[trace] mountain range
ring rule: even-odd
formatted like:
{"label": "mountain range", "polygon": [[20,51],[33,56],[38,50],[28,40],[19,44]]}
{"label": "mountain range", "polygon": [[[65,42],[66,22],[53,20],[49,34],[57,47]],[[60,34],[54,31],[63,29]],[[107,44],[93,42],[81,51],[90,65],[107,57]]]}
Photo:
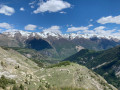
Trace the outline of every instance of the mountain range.
{"label": "mountain range", "polygon": [[45,32],[30,32],[20,31],[14,30],[16,31],[6,31],[0,34],[0,46],[12,47],[16,47],[23,48],[33,49],[37,51],[42,55],[49,58],[50,59],[61,60],[66,58],[74,54],[80,50],[84,48],[94,50],[103,50],[108,49],[115,46],[120,45],[120,39],[118,38],[101,36],[92,35],[82,34],[77,34],[79,33],[73,34],[75,33],[69,34],[63,34],[51,32],[43,31]]}

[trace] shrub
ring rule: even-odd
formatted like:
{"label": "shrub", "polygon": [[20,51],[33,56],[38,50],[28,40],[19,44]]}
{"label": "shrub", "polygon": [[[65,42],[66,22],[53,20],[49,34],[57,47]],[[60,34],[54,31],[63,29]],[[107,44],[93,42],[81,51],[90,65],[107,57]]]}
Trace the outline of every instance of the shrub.
{"label": "shrub", "polygon": [[20,88],[22,90],[24,90],[24,87],[21,83]]}
{"label": "shrub", "polygon": [[60,63],[49,66],[47,67],[49,68],[58,67],[70,65],[70,62],[68,61],[62,61],[64,62],[60,62]]}
{"label": "shrub", "polygon": [[16,82],[15,81],[11,79],[7,79],[3,74],[0,79],[0,88],[1,86],[4,90],[8,84],[15,84]]}
{"label": "shrub", "polygon": [[33,61],[40,67],[44,67],[44,65],[41,61],[34,59],[30,59]]}
{"label": "shrub", "polygon": [[16,85],[14,85],[12,90],[20,90],[20,88]]}
{"label": "shrub", "polygon": [[4,66],[4,64],[2,60],[1,62],[1,66]]}
{"label": "shrub", "polygon": [[12,90],[25,90],[23,85],[21,83],[20,86],[16,85],[13,86]]}

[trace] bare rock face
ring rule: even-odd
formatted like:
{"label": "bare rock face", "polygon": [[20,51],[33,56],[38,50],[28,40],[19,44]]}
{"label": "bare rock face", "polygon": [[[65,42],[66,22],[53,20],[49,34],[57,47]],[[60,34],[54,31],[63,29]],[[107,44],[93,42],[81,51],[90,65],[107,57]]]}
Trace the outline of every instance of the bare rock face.
{"label": "bare rock face", "polygon": [[78,46],[75,47],[77,51],[78,52],[83,49],[86,49],[83,47],[78,45]]}
{"label": "bare rock face", "polygon": [[30,54],[26,54],[26,57],[31,58],[33,56]]}

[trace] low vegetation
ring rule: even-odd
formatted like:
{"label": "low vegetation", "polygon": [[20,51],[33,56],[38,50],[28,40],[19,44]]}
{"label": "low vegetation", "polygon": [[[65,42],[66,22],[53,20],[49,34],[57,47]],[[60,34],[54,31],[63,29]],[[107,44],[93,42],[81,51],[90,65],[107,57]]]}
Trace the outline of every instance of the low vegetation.
{"label": "low vegetation", "polygon": [[61,62],[57,64],[52,65],[47,67],[48,68],[58,67],[70,65],[71,63],[68,61],[65,61]]}
{"label": "low vegetation", "polygon": [[44,63],[38,60],[34,59],[31,58],[31,60],[35,62],[39,67],[44,67]]}
{"label": "low vegetation", "polygon": [[0,88],[1,86],[4,90],[7,86],[7,85],[11,84],[15,84],[16,83],[13,79],[9,79],[4,76],[1,76],[0,81]]}
{"label": "low vegetation", "polygon": [[25,90],[24,86],[21,84],[19,85],[21,86],[15,85],[13,86],[12,90]]}

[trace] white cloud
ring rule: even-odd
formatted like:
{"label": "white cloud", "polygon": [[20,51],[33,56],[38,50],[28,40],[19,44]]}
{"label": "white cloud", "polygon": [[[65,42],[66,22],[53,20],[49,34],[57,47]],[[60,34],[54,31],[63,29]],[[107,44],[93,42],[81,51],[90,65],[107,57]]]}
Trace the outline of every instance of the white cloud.
{"label": "white cloud", "polygon": [[2,32],[12,32],[21,31],[23,30],[15,29],[8,29]]}
{"label": "white cloud", "polygon": [[116,29],[109,30],[105,30],[106,27],[102,26],[100,26],[95,28],[94,29],[94,33],[98,35],[102,35],[106,36],[104,35],[109,36],[107,35],[111,36],[114,32],[115,34]]}
{"label": "white cloud", "polygon": [[38,8],[32,12],[36,13],[35,14],[42,12],[47,12],[45,11],[52,12],[57,12],[61,10],[66,8],[70,8],[71,7],[70,3],[67,2],[62,0],[48,0],[45,2],[40,3]]}
{"label": "white cloud", "polygon": [[67,13],[63,11],[59,12],[62,14],[66,14]]}
{"label": "white cloud", "polygon": [[94,30],[80,30],[82,31],[78,31],[77,33],[82,34],[96,34]]}
{"label": "white cloud", "polygon": [[42,30],[44,31],[42,32],[46,32],[57,33],[61,33],[60,28],[59,26],[51,26],[50,28]]}
{"label": "white cloud", "polygon": [[22,7],[21,6],[20,11],[24,11],[26,10]]}
{"label": "white cloud", "polygon": [[95,31],[96,34],[101,35],[106,35],[107,37],[107,35],[111,36],[112,34],[113,32],[114,34],[115,29],[111,30],[99,30]]}
{"label": "white cloud", "polygon": [[81,26],[82,27],[72,27],[68,28],[67,32],[71,32],[83,30],[87,30],[88,28],[89,27],[85,27]]}
{"label": "white cloud", "polygon": [[73,32],[83,30],[87,30],[94,25],[91,24],[89,25],[85,27],[86,26],[76,27],[71,27],[67,29],[67,32]]}
{"label": "white cloud", "polygon": [[98,30],[102,30],[106,28],[107,27],[101,26],[100,26],[93,29],[97,31]]}
{"label": "white cloud", "polygon": [[[106,36],[107,37],[112,36],[113,37],[120,37],[119,34],[120,36],[120,34],[119,30],[114,29],[108,30],[110,29],[106,29],[106,27],[102,26],[98,26],[100,27],[97,27],[92,30],[81,30],[76,33],[82,34],[86,34],[90,36],[91,36],[95,35],[99,37],[99,36],[102,37]],[[116,35],[117,36],[115,36],[115,35]]]}
{"label": "white cloud", "polygon": [[10,16],[14,13],[15,13],[15,12],[14,8],[10,7],[6,5],[0,5],[0,13],[3,14]]}
{"label": "white cloud", "polygon": [[120,15],[114,17],[112,16],[103,17],[96,21],[99,22],[97,23],[104,24],[111,23],[120,24]]}
{"label": "white cloud", "polygon": [[0,23],[0,28],[9,29],[13,28],[10,24],[6,23]]}
{"label": "white cloud", "polygon": [[94,24],[90,24],[89,26],[88,24],[88,27],[92,27],[93,25]]}
{"label": "white cloud", "polygon": [[34,30],[38,27],[35,25],[29,24],[25,26],[25,30]]}
{"label": "white cloud", "polygon": [[68,28],[67,32],[72,32],[76,31],[77,34],[80,34],[89,36],[93,36],[94,35],[100,37],[106,37],[110,38],[111,37],[120,38],[120,30],[112,29],[108,29],[104,26],[99,26],[91,30],[88,28],[94,25],[91,24],[85,27],[81,26],[83,27],[74,27]]}

